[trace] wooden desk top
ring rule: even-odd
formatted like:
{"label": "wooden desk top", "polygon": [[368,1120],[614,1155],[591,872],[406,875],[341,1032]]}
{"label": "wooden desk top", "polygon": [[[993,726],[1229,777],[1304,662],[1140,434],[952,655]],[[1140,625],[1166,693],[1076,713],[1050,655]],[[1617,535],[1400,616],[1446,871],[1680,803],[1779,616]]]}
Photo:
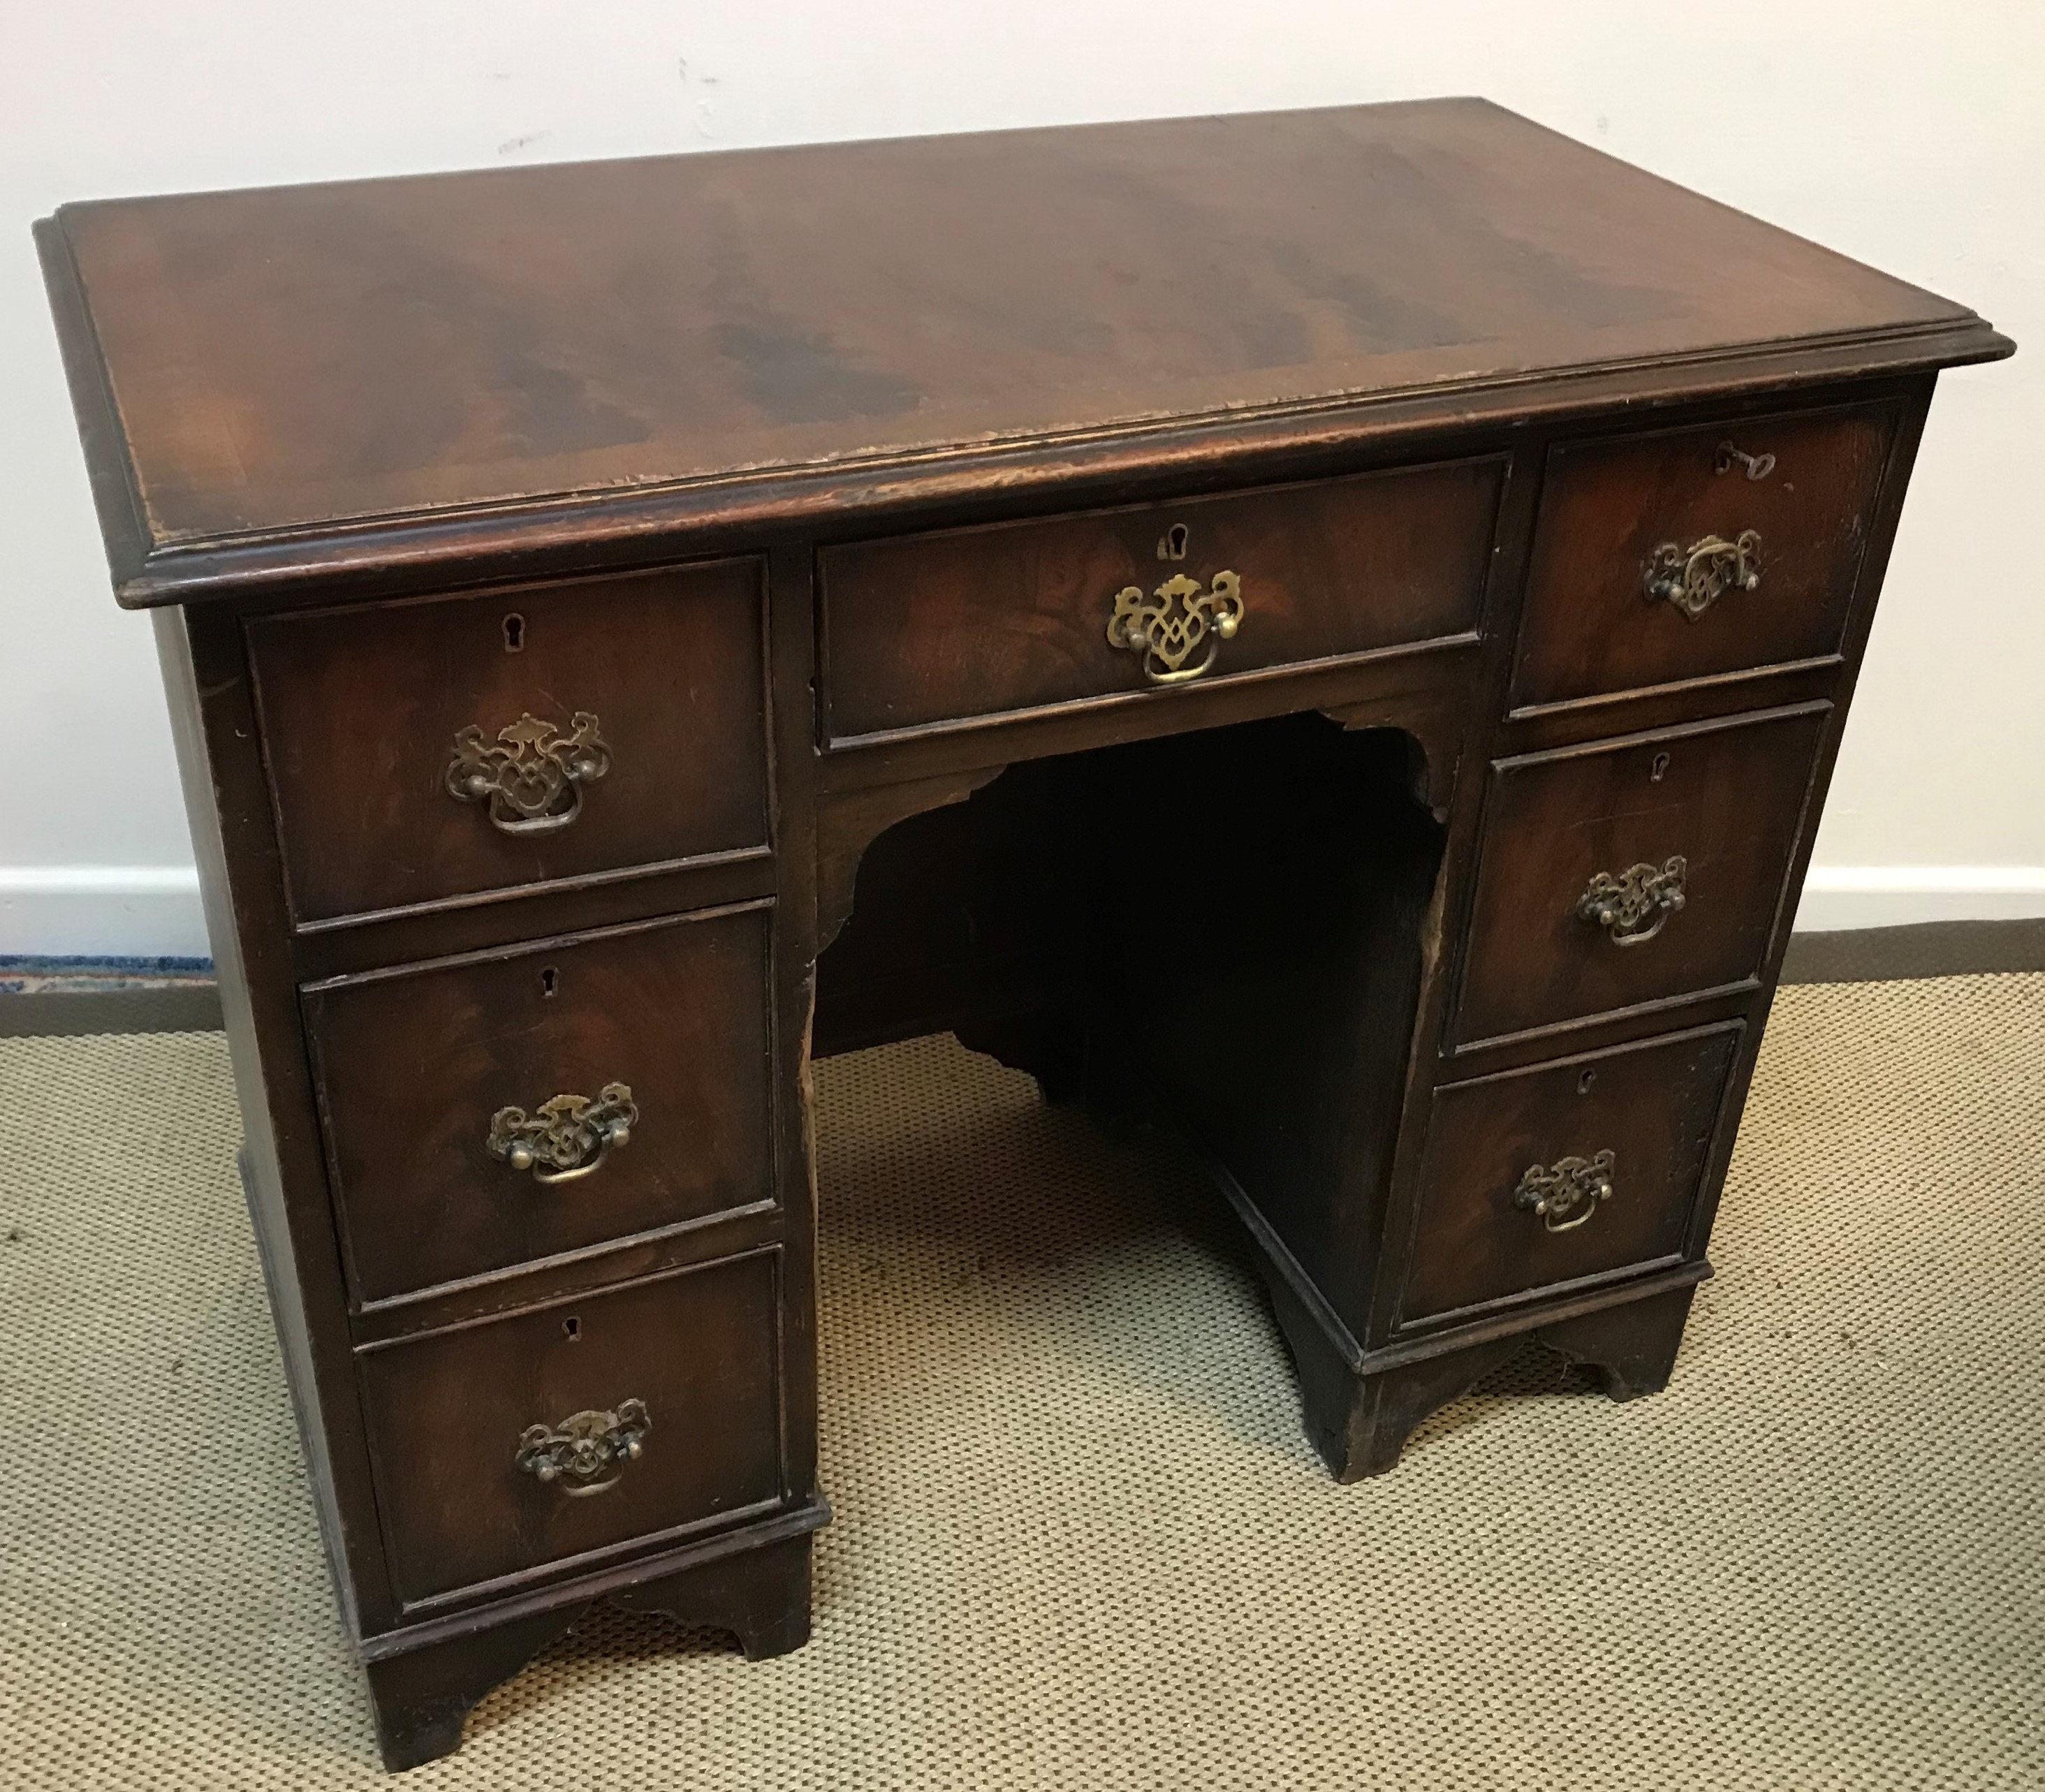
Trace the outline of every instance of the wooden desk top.
{"label": "wooden desk top", "polygon": [[2009,349],[1974,313],[1631,167],[1480,100],[1449,101],[678,156],[70,206],[40,230],[123,602],[175,602],[244,577],[475,551],[518,529],[562,534],[793,519],[934,494],[964,468],[1027,457],[1018,481],[1103,470],[1132,433],[1265,446],[1580,404],[1988,359]]}

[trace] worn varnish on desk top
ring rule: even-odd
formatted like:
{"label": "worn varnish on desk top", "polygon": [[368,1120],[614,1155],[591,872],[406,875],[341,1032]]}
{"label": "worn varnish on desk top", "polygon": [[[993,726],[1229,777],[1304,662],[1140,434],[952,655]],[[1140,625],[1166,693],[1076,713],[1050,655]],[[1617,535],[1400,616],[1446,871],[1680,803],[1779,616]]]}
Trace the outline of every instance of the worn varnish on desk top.
{"label": "worn varnish on desk top", "polygon": [[[608,494],[601,530],[626,529],[619,487],[667,492],[670,520],[791,513],[801,504],[898,503],[957,463],[1017,444],[1069,439],[1068,472],[1098,433],[1144,421],[1286,419],[1399,394],[1437,425],[1507,390],[1523,415],[1529,380],[1710,361],[1723,390],[1727,358],[1755,360],[1754,378],[1809,373],[1820,342],[1840,346],[1840,372],[1952,362],[2007,349],[1973,313],[1613,160],[1484,102],[1465,100],[591,163],[67,206],[44,243],[56,283],[83,289],[129,455],[131,491],[106,493],[124,602],[172,601],[198,594],[206,544],[356,523]],[[1767,349],[1801,336],[1793,367]]]}

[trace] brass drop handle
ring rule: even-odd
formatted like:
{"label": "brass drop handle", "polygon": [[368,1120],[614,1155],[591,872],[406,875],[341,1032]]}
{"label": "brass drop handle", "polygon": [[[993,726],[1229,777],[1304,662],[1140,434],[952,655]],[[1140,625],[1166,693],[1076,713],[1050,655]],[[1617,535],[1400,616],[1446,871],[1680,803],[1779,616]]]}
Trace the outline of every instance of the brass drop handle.
{"label": "brass drop handle", "polygon": [[1666,601],[1693,622],[1697,621],[1723,594],[1731,590],[1754,590],[1760,583],[1759,554],[1762,542],[1758,532],[1748,529],[1731,542],[1715,534],[1705,536],[1685,551],[1675,542],[1663,543],[1653,551],[1643,575],[1644,595],[1651,602]]}
{"label": "brass drop handle", "polygon": [[[1115,595],[1106,635],[1111,648],[1142,654],[1144,674],[1153,684],[1168,685],[1196,679],[1213,666],[1222,642],[1234,637],[1246,612],[1238,575],[1230,570],[1215,573],[1207,587],[1183,573],[1165,579],[1148,597],[1138,586],[1127,586]],[[1205,652],[1196,661],[1193,658],[1204,645]]]}
{"label": "brass drop handle", "polygon": [[603,778],[610,766],[610,753],[594,713],[578,711],[565,731],[526,713],[499,731],[495,742],[487,741],[480,725],[471,725],[458,731],[443,779],[448,794],[460,802],[486,802],[491,825],[509,835],[520,836],[556,831],[572,824],[580,812],[583,786]]}
{"label": "brass drop handle", "polygon": [[1567,1155],[1550,1166],[1532,1165],[1524,1172],[1513,1193],[1514,1207],[1541,1217],[1545,1230],[1555,1234],[1571,1231],[1587,1223],[1614,1192],[1615,1153],[1608,1148],[1589,1158]]}
{"label": "brass drop handle", "polygon": [[545,1485],[557,1484],[568,1497],[587,1497],[614,1486],[625,1465],[639,1459],[652,1425],[645,1401],[628,1398],[614,1410],[583,1410],[554,1425],[533,1424],[520,1435],[514,1459],[515,1467]]}
{"label": "brass drop handle", "polygon": [[640,1117],[629,1085],[612,1083],[603,1086],[595,1099],[574,1094],[557,1094],[542,1103],[533,1114],[514,1106],[501,1108],[492,1117],[486,1144],[491,1154],[519,1171],[530,1171],[537,1182],[550,1185],[571,1181],[595,1172],[613,1148],[626,1145]]}
{"label": "brass drop handle", "polygon": [[1658,936],[1670,916],[1685,906],[1687,863],[1683,856],[1673,855],[1658,868],[1646,863],[1636,863],[1617,876],[1601,871],[1592,877],[1573,910],[1578,918],[1602,926],[1614,944],[1624,947],[1643,944]]}

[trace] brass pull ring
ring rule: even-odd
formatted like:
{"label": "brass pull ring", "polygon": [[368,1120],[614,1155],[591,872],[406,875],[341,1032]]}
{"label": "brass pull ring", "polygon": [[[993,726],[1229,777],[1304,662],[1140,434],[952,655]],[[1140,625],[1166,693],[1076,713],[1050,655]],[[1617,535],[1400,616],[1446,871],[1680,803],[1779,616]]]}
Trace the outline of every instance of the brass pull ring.
{"label": "brass pull ring", "polygon": [[487,1144],[490,1153],[518,1171],[530,1171],[537,1182],[551,1185],[576,1180],[599,1168],[612,1148],[625,1145],[640,1117],[629,1085],[613,1083],[603,1086],[595,1100],[575,1094],[558,1094],[542,1103],[534,1114],[514,1106],[500,1109],[492,1116]]}
{"label": "brass pull ring", "polygon": [[[1238,575],[1228,570],[1215,573],[1207,589],[1185,574],[1165,579],[1148,598],[1138,586],[1126,586],[1116,594],[1106,635],[1111,648],[1142,654],[1144,674],[1153,684],[1165,685],[1187,682],[1201,676],[1213,665],[1222,641],[1234,638],[1246,613]],[[1206,651],[1196,663],[1188,663],[1204,643]]]}
{"label": "brass pull ring", "polygon": [[1579,918],[1602,926],[1615,944],[1627,947],[1645,943],[1657,936],[1672,914],[1685,906],[1686,859],[1675,854],[1658,868],[1645,863],[1634,864],[1618,877],[1601,871],[1592,876],[1573,910]]}
{"label": "brass pull ring", "polygon": [[1674,542],[1664,543],[1654,549],[1643,575],[1643,593],[1650,602],[1667,601],[1689,620],[1696,621],[1728,590],[1754,590],[1760,583],[1758,557],[1762,542],[1758,532],[1749,529],[1732,541],[1709,534],[1685,551]]}
{"label": "brass pull ring", "polygon": [[559,1482],[568,1496],[579,1498],[600,1493],[614,1486],[624,1466],[641,1456],[645,1439],[652,1426],[645,1401],[630,1398],[613,1410],[585,1410],[572,1414],[557,1426],[536,1423],[522,1432],[514,1459],[515,1467],[547,1485]]}
{"label": "brass pull ring", "polygon": [[1513,1193],[1514,1207],[1541,1217],[1545,1230],[1553,1233],[1567,1232],[1587,1223],[1614,1192],[1612,1176],[1616,1162],[1615,1153],[1608,1148],[1589,1158],[1566,1155],[1551,1166],[1532,1165],[1524,1172]]}
{"label": "brass pull ring", "polygon": [[489,821],[502,832],[515,836],[552,832],[571,825],[580,811],[583,786],[603,778],[610,768],[610,756],[594,713],[577,711],[565,733],[527,713],[499,731],[494,744],[486,740],[482,727],[473,724],[458,731],[443,780],[449,794],[460,802],[487,802]]}

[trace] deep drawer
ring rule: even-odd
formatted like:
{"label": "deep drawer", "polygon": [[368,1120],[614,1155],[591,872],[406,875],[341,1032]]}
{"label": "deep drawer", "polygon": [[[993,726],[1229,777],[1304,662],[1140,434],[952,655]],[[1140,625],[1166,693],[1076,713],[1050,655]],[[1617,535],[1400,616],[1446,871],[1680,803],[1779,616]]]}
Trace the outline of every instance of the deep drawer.
{"label": "deep drawer", "polygon": [[1760,972],[1787,877],[1830,706],[1820,704],[1640,735],[1498,762],[1492,767],[1455,1036],[1459,1047],[1746,981]]}
{"label": "deep drawer", "polygon": [[[355,1296],[365,1303],[679,1223],[772,1197],[768,909],[757,906],[612,929],[335,980],[302,995],[333,1183]],[[542,1106],[564,1096],[591,1103],[580,1113]],[[629,1136],[613,1147],[602,1129],[622,1117]],[[521,1143],[533,1158],[530,1169],[513,1161]]]}
{"label": "deep drawer", "polygon": [[[1683,431],[1559,444],[1550,452],[1531,562],[1512,692],[1513,705],[1525,707],[1619,693],[1837,653],[1898,413],[1892,404],[1853,410],[1739,420]],[[1741,548],[1740,555],[1715,552],[1712,542]]]}
{"label": "deep drawer", "polygon": [[247,625],[250,658],[294,916],[302,924],[765,845],[767,768],[761,568],[741,560],[633,575],[254,619]]}
{"label": "deep drawer", "polygon": [[406,1603],[642,1540],[670,1537],[776,1500],[783,1492],[776,1324],[778,1252],[769,1250],[366,1352],[360,1358],[379,1505],[395,1591]]}
{"label": "deep drawer", "polygon": [[1681,1259],[1742,1029],[1738,1022],[1438,1089],[1432,1102],[1417,1232],[1400,1314],[1402,1326],[1438,1321],[1584,1282],[1662,1267]]}
{"label": "deep drawer", "polygon": [[[826,613],[827,729],[835,740],[1143,690],[1208,663],[1204,680],[1458,635],[1476,626],[1506,462],[1496,457],[1214,498],[841,546],[820,555]],[[1163,587],[1183,578],[1196,607],[1232,579],[1238,583],[1240,622],[1226,639],[1219,630],[1225,605],[1201,613],[1208,633],[1154,652],[1111,644],[1109,629],[1123,591],[1184,621],[1189,600]]]}

